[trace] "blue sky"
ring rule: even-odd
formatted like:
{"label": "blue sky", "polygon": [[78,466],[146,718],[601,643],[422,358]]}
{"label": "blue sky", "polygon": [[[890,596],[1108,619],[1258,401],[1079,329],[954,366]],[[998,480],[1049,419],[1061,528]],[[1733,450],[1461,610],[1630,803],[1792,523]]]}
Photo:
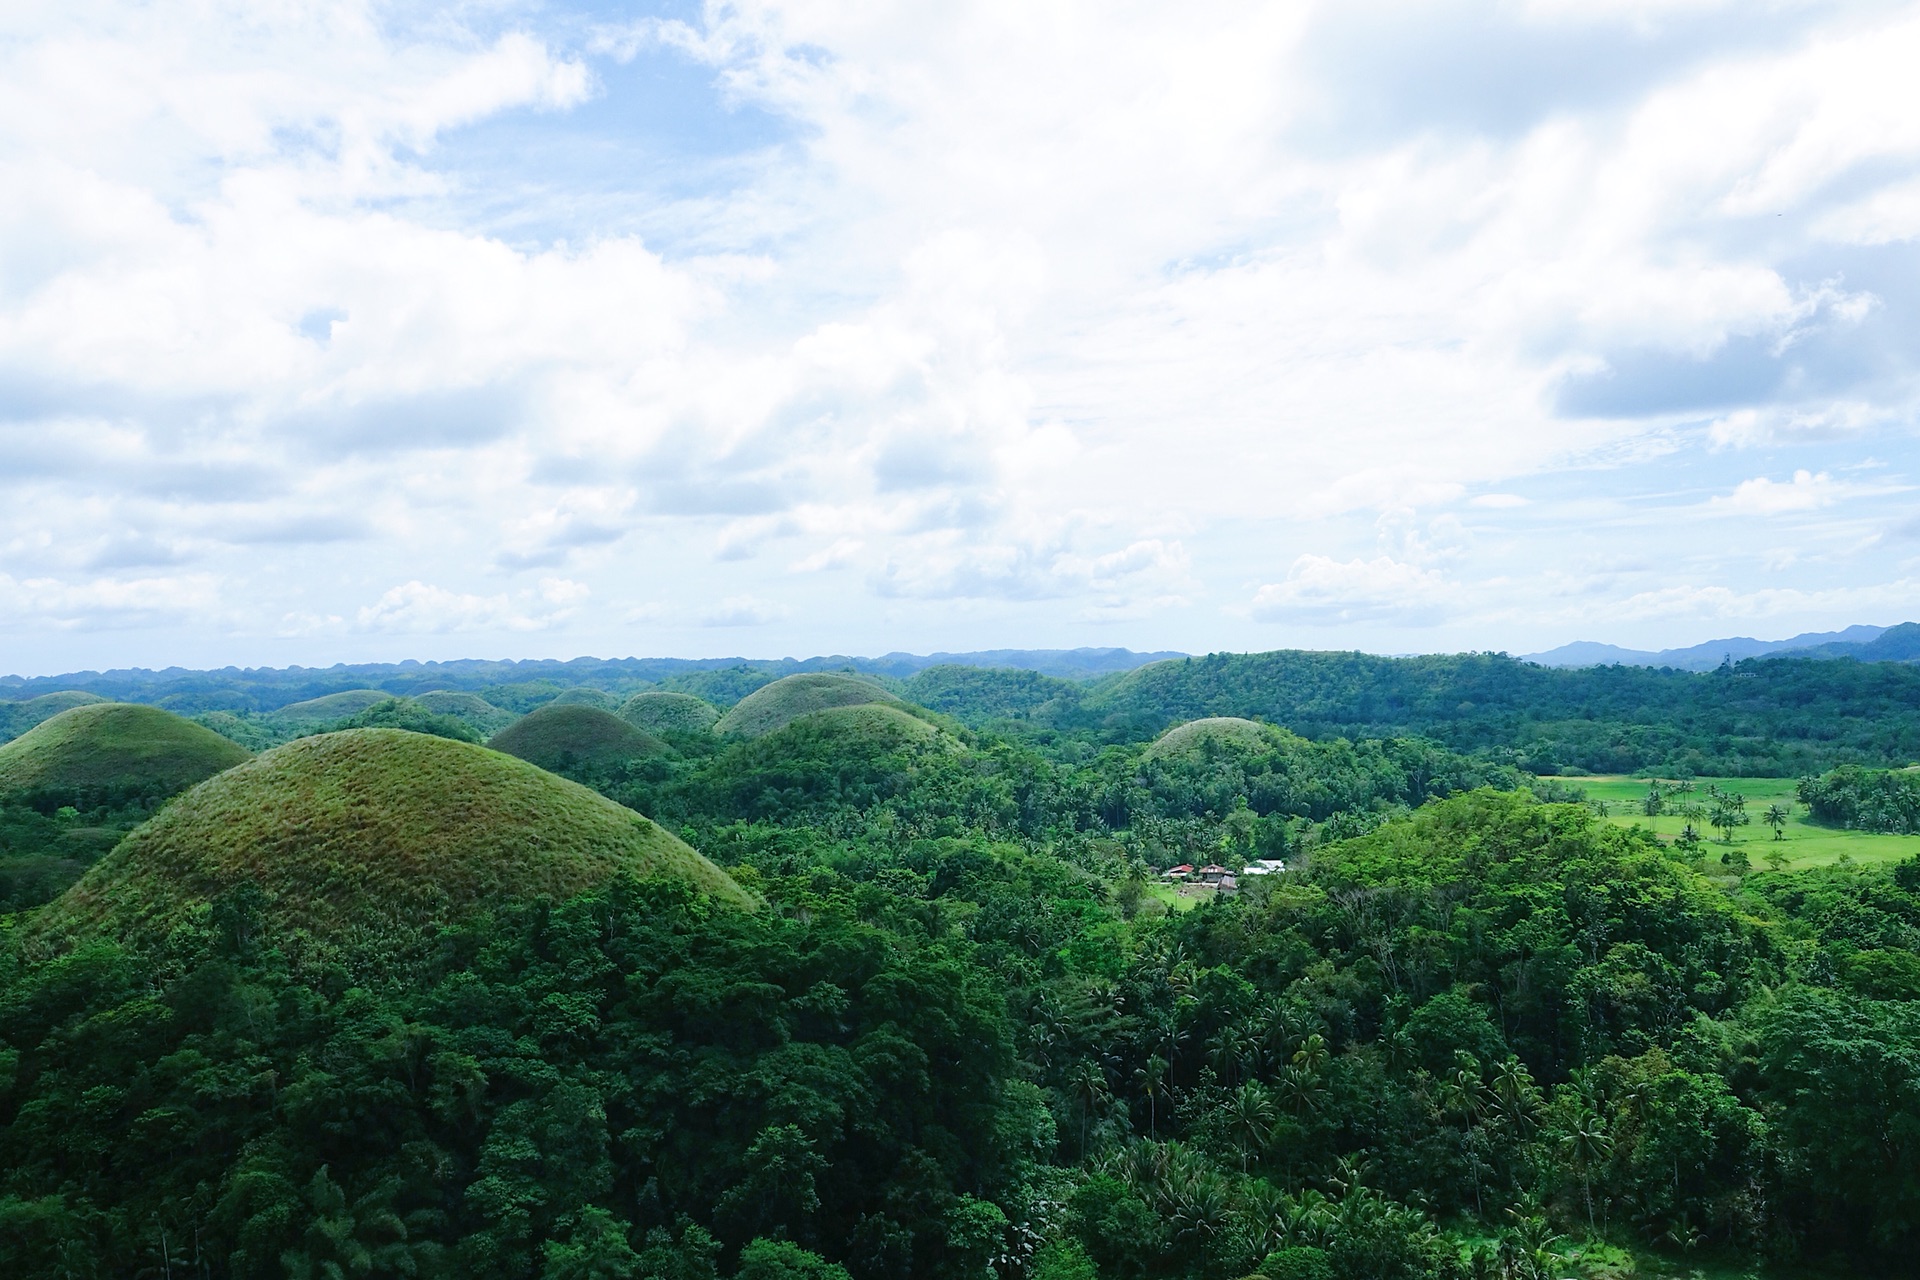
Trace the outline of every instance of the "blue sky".
{"label": "blue sky", "polygon": [[1538,650],[1581,637],[1646,648],[1920,616],[1916,371],[1920,361],[1920,114],[1911,109],[1920,17],[1915,5],[1551,0],[1488,3],[847,5],[804,0],[663,6],[79,3],[11,5],[0,19],[0,668],[17,671],[476,656],[791,654],[1094,644],[1188,649]]}

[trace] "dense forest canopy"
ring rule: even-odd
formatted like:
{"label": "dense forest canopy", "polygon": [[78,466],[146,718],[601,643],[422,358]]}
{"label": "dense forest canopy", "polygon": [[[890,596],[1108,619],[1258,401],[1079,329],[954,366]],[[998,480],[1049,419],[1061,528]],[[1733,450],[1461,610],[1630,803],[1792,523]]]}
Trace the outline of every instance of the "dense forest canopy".
{"label": "dense forest canopy", "polygon": [[[715,733],[720,711],[774,680],[741,664],[698,670],[643,751],[619,750],[633,693],[607,679],[440,696],[348,700],[336,720],[291,724],[253,707],[198,716],[268,754],[179,794],[112,793],[88,810],[25,789],[0,799],[0,1272],[32,1276],[372,1276],[1088,1280],[1608,1276],[1769,1265],[1783,1275],[1912,1273],[1920,1170],[1920,838],[1875,861],[1760,870],[1767,830],[1666,840],[1544,770],[1597,767],[1622,741],[1665,763],[1900,762],[1912,668],[1774,660],[1703,675],[1654,671],[1549,672],[1490,655],[1410,660],[1285,653],[1172,661],[1085,684],[1031,672],[931,666],[866,703],[786,707],[752,736]],[[1802,802],[1837,831],[1905,831],[1913,773],[1843,766],[1806,777]],[[521,871],[571,858],[568,832],[641,823],[687,855],[571,878]],[[473,745],[517,722],[539,735],[541,768]],[[499,867],[466,879],[455,911],[435,867]],[[1655,797],[1731,796],[1711,781],[1649,788]],[[200,741],[154,711],[152,742]]]}

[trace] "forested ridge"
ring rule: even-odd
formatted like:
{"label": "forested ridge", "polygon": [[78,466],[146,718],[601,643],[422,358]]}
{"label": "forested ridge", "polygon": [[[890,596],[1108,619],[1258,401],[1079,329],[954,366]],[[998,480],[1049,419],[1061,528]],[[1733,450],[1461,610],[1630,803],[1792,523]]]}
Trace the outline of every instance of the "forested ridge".
{"label": "forested ridge", "polygon": [[[1773,1267],[1782,1275],[1912,1274],[1920,1191],[1920,861],[1769,872],[1602,818],[1569,781],[1528,772],[1524,748],[1220,722],[1152,741],[1163,725],[1246,708],[1264,677],[1198,658],[1063,692],[1040,676],[922,672],[885,702],[766,718],[751,737],[672,727],[626,758],[542,740],[554,769],[656,819],[730,873],[758,906],[729,908],[682,881],[615,879],[565,896],[501,897],[433,932],[399,917],[315,944],[283,907],[297,876],[262,890],[243,879],[152,934],[48,930],[36,922],[59,877],[23,885],[0,925],[0,1274],[36,1276],[378,1276],[1137,1280],[1685,1274],[1697,1265]],[[144,810],[51,812],[14,800],[3,835],[24,847],[142,821]],[[405,703],[373,705],[326,731],[476,735],[466,722]],[[1181,896],[1156,872],[1211,861],[1242,872],[1238,892]],[[1868,795],[1890,774],[1842,773],[1812,780],[1837,796]],[[1500,687],[1505,659],[1462,659]],[[1873,676],[1858,706],[1903,686]],[[206,804],[197,790],[166,802],[164,813]]]}

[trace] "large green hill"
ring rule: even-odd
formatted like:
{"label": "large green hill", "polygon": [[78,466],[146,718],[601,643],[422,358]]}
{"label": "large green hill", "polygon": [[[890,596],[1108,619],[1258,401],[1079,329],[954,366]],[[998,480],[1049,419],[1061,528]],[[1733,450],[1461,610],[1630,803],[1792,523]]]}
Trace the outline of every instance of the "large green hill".
{"label": "large green hill", "polygon": [[249,884],[259,889],[259,918],[272,931],[303,930],[322,938],[385,937],[404,945],[428,926],[451,924],[505,900],[576,893],[621,873],[679,879],[731,906],[752,906],[752,897],[696,851],[652,822],[586,789],[501,753],[453,740],[389,729],[360,729],[297,740],[201,784],[136,831],[44,912],[35,929],[59,932],[103,931],[137,940],[161,935],[195,907]]}
{"label": "large green hill", "polygon": [[716,731],[725,736],[756,738],[774,731],[809,713],[845,706],[880,703],[904,706],[902,701],[872,680],[844,673],[809,673],[789,676],[758,689],[741,700],[717,722]]}
{"label": "large green hill", "polygon": [[720,715],[719,710],[704,700],[689,694],[665,691],[643,691],[628,699],[619,710],[619,716],[644,731],[655,733],[700,734],[711,732]]}
{"label": "large green hill", "polygon": [[69,690],[49,693],[21,701],[0,703],[0,741],[12,738],[66,710],[79,706],[101,703],[108,700],[88,692]]}
{"label": "large green hill", "polygon": [[372,689],[358,689],[329,694],[283,706],[271,714],[285,720],[319,723],[351,717],[389,700],[395,695]]}
{"label": "large green hill", "polygon": [[490,739],[488,746],[555,772],[613,767],[641,757],[667,752],[665,744],[606,710],[575,703],[545,705],[518,720]]}
{"label": "large green hill", "polygon": [[92,703],[67,709],[0,747],[0,797],[24,801],[43,808],[71,805],[82,809],[169,797],[248,758],[247,750],[203,726],[158,708],[123,703]]}

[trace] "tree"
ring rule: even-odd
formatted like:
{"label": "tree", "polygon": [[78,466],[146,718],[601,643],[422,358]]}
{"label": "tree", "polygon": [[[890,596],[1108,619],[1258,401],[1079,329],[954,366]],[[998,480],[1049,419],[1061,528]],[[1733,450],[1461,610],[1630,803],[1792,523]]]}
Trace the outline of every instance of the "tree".
{"label": "tree", "polygon": [[1776,802],[1769,805],[1762,821],[1773,830],[1773,837],[1776,841],[1784,839],[1784,827],[1790,818],[1790,813],[1787,808]]}
{"label": "tree", "polygon": [[1715,789],[1712,793],[1712,805],[1709,821],[1714,828],[1722,832],[1724,843],[1733,843],[1733,833],[1736,828],[1749,824],[1751,820],[1746,811],[1746,802],[1743,794],[1724,792]]}

